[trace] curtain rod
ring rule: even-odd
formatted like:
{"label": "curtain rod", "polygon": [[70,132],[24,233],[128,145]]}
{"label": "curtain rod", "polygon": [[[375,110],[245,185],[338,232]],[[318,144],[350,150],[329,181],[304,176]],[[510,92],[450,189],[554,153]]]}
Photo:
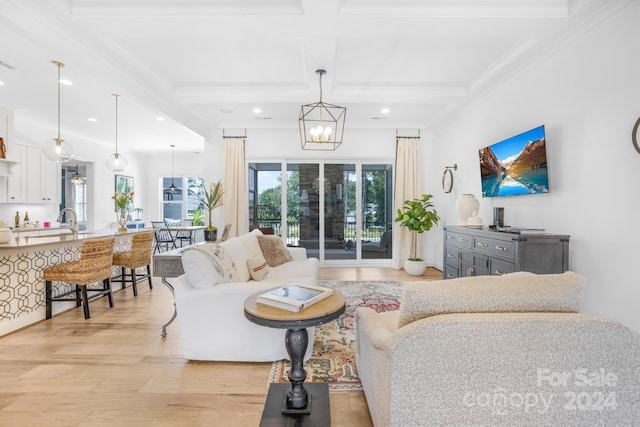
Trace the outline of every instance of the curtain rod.
{"label": "curtain rod", "polygon": [[239,136],[235,135],[225,135],[225,129],[223,129],[223,138],[245,138],[247,137],[246,128],[244,130],[244,136],[240,135]]}

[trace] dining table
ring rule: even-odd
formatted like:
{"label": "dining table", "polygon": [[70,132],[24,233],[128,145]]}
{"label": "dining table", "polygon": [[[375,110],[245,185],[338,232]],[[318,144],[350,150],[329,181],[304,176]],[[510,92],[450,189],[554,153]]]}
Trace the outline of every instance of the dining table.
{"label": "dining table", "polygon": [[187,239],[190,245],[195,243],[195,235],[198,230],[204,230],[205,226],[190,226],[176,225],[172,225],[167,227],[167,228],[171,233],[175,240],[180,240],[181,244],[180,247],[182,247],[182,241]]}

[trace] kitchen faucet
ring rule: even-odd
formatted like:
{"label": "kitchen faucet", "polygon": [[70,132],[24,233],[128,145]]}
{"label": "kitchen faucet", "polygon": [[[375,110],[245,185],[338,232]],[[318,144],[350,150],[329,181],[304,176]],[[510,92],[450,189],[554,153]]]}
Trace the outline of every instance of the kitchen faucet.
{"label": "kitchen faucet", "polygon": [[72,232],[72,233],[77,234],[78,232],[77,218],[77,214],[75,210],[71,208],[65,207],[60,211],[58,216],[57,218],[57,222],[61,222],[64,212],[67,211],[71,213],[73,218],[69,220],[70,228]]}

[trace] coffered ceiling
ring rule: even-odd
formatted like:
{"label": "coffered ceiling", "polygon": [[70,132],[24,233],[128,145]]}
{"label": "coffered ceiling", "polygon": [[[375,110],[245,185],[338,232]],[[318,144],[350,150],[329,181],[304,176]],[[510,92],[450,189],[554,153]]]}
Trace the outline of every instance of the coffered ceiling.
{"label": "coffered ceiling", "polygon": [[49,62],[56,59],[67,64],[61,73],[74,84],[62,87],[62,130],[64,139],[80,138],[105,144],[114,144],[114,93],[120,93],[118,142],[129,150],[156,151],[175,143],[177,150],[201,151],[205,138],[224,128],[296,127],[300,105],[318,101],[319,85],[315,69],[327,69],[323,82],[323,101],[347,106],[347,128],[426,128],[494,89],[504,81],[542,60],[634,0],[141,0],[1,0],[0,5],[0,61],[14,68],[0,67],[0,105],[15,109],[17,133],[42,142],[56,135],[56,67]]}

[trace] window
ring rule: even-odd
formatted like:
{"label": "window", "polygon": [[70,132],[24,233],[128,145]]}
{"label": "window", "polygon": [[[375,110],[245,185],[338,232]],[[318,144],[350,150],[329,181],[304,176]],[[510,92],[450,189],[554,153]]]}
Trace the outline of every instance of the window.
{"label": "window", "polygon": [[203,194],[204,186],[204,178],[200,177],[161,177],[162,199],[162,218],[175,220],[186,219],[193,219],[199,215],[196,211],[202,211],[203,208],[197,198]]}

